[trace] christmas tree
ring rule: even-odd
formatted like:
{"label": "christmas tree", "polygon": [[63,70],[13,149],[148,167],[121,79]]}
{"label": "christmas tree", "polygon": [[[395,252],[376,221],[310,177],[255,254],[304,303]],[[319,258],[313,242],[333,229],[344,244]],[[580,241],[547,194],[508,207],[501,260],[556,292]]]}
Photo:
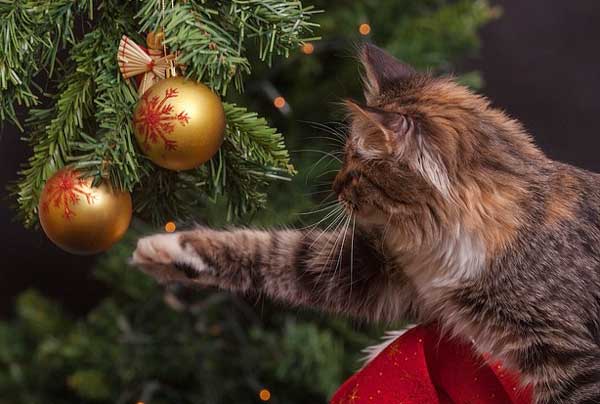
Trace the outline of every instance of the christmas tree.
{"label": "christmas tree", "polygon": [[265,1],[189,1],[176,3],[161,1],[85,1],[53,0],[44,2],[20,0],[0,3],[4,42],[0,75],[1,98],[0,117],[23,128],[14,106],[24,105],[29,111],[25,121],[24,132],[33,149],[33,154],[23,170],[16,191],[20,215],[27,226],[35,223],[39,196],[45,181],[59,168],[69,163],[97,179],[108,178],[114,187],[134,192],[136,216],[147,219],[182,218],[203,202],[222,195],[228,199],[230,217],[255,211],[266,201],[261,188],[273,178],[288,177],[292,170],[282,137],[261,118],[243,107],[230,103],[224,105],[228,124],[223,146],[211,162],[197,169],[179,173],[158,169],[135,148],[133,137],[132,112],[137,100],[135,85],[118,74],[117,51],[122,35],[126,34],[141,45],[145,42],[140,33],[165,30],[164,44],[170,51],[179,53],[178,63],[185,65],[185,76],[204,83],[222,95],[243,91],[243,82],[251,72],[253,57],[269,65],[275,55],[287,55],[310,37],[315,24],[310,22],[313,11],[299,2]]}
{"label": "christmas tree", "polygon": [[[331,123],[341,112],[334,103],[343,97],[360,97],[359,71],[351,53],[359,40],[372,40],[409,63],[441,73],[452,73],[460,58],[478,49],[477,29],[497,13],[483,0],[326,1],[216,0],[164,1],[21,0],[0,2],[0,13],[4,42],[0,50],[1,119],[21,128],[33,151],[14,189],[20,219],[27,225],[35,226],[40,192],[46,180],[59,168],[71,163],[97,183],[104,181],[133,194],[135,216],[139,218],[126,238],[98,260],[94,275],[108,286],[108,295],[84,318],[74,318],[66,310],[33,290],[19,296],[14,319],[0,323],[0,403],[250,403],[264,401],[276,403],[322,403],[358,365],[359,351],[378,337],[384,329],[309,312],[287,311],[266,301],[251,301],[214,291],[185,291],[176,287],[164,289],[126,265],[136,237],[168,222],[167,230],[195,221],[216,225],[231,223],[307,226],[325,215],[318,204],[328,196],[328,179],[336,169],[337,136],[344,130],[343,123]],[[209,162],[193,170],[177,172],[159,168],[146,158],[133,139],[132,114],[138,98],[135,81],[122,79],[115,56],[123,33],[144,45],[143,33],[164,30],[166,47],[185,65],[184,75],[205,84],[223,97],[227,124],[224,144]],[[476,72],[468,72],[459,78],[475,88],[481,82]],[[261,116],[269,116],[272,127]]]}

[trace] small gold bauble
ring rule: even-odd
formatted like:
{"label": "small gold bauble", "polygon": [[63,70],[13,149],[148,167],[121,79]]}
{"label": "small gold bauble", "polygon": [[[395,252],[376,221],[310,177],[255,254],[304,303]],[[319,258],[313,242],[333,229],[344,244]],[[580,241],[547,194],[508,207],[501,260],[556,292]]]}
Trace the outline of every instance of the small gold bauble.
{"label": "small gold bauble", "polygon": [[124,235],[129,226],[132,214],[132,203],[129,192],[113,190],[107,183],[92,188],[92,178],[81,178],[78,172],[70,168],[63,168],[48,179],[42,191],[38,209],[41,226],[50,240],[63,249],[74,254],[93,254],[106,250]]}
{"label": "small gold bauble", "polygon": [[136,139],[146,155],[157,165],[172,170],[186,170],[194,168],[206,162],[217,152],[223,141],[225,125],[225,114],[220,98],[205,85],[180,77],[170,77],[156,83],[143,94],[134,112],[133,122]]}

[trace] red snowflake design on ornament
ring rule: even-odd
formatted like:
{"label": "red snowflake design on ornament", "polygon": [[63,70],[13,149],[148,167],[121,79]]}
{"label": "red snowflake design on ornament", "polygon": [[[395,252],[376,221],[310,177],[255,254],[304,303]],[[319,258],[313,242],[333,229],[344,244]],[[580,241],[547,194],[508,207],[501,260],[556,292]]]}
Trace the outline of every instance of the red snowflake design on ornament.
{"label": "red snowflake design on ornament", "polygon": [[169,99],[178,97],[178,90],[175,88],[167,88],[162,99],[156,95],[150,98],[147,91],[142,97],[140,111],[134,123],[139,133],[143,134],[143,148],[149,149],[150,143],[155,144],[162,140],[165,150],[175,150],[177,147],[177,142],[167,137],[175,128],[175,122],[179,122],[184,127],[189,121],[189,116],[184,110],[177,114],[173,110],[173,105],[167,102]]}
{"label": "red snowflake design on ornament", "polygon": [[70,220],[75,214],[72,209],[73,205],[79,201],[81,196],[84,196],[88,204],[94,204],[95,197],[91,191],[85,191],[88,187],[86,179],[80,178],[78,173],[72,170],[65,170],[57,174],[47,182],[42,199],[41,207],[46,213],[51,205],[58,208],[63,209],[63,216],[66,220]]}

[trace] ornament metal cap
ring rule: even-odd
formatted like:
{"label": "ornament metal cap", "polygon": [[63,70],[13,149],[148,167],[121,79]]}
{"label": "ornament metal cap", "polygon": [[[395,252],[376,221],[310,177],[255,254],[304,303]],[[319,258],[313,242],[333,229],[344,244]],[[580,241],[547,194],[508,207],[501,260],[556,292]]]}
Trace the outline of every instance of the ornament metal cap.
{"label": "ornament metal cap", "polygon": [[167,70],[166,71],[166,78],[177,77],[179,74],[178,70],[177,72],[177,67],[176,60],[177,56],[173,59],[169,60],[169,65]]}
{"label": "ornament metal cap", "polygon": [[149,32],[146,37],[146,43],[149,49],[158,50],[162,50],[163,48],[163,44],[165,37],[164,31],[160,30],[159,31],[153,32]]}

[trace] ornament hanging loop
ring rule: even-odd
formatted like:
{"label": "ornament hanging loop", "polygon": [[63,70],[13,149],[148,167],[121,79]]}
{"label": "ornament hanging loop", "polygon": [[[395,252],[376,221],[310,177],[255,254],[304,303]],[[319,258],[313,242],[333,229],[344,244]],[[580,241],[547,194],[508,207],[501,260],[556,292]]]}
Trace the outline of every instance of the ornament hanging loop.
{"label": "ornament hanging loop", "polygon": [[175,77],[179,75],[177,69],[177,65],[175,61],[177,59],[175,58],[169,60],[169,64],[168,68],[166,72],[166,78]]}
{"label": "ornament hanging loop", "polygon": [[101,164],[100,173],[100,177],[105,181],[109,180],[110,178],[110,167],[111,163],[108,159],[104,159]]}
{"label": "ornament hanging loop", "polygon": [[[168,67],[165,73],[166,78],[174,77],[178,76],[176,60],[178,56],[178,52],[175,52],[175,56],[168,61]],[[162,16],[161,20],[162,26],[162,34],[163,32],[162,41],[163,51],[166,56],[167,52],[165,42],[165,38],[166,38],[164,22],[166,15],[166,9],[165,0],[161,0],[161,12]],[[173,0],[171,0],[171,9],[173,9],[175,5]]]}

